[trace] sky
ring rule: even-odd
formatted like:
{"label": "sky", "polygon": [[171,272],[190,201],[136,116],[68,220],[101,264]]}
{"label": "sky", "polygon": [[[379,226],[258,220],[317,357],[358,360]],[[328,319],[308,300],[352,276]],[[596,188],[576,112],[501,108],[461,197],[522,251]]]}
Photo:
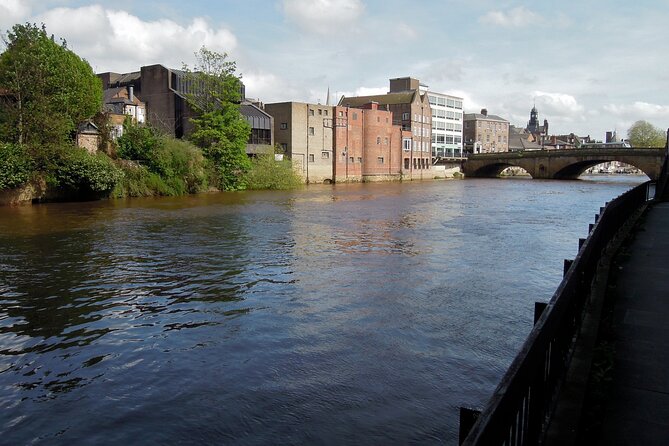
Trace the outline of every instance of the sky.
{"label": "sky", "polygon": [[69,48],[88,61],[96,72],[132,72],[144,65],[161,64],[174,69],[195,63],[194,53],[202,47],[229,55],[246,86],[247,97],[267,103],[289,101],[326,103],[329,88],[332,104],[342,95],[368,95],[388,92],[388,79],[407,76],[417,78],[432,91],[463,97],[466,113],[479,112],[482,107],[518,126],[526,126],[532,106],[536,104],[540,120],[548,119],[550,134],[575,134],[604,140],[605,131],[615,131],[623,138],[634,121],[645,120],[665,130],[669,125],[669,0],[546,0],[530,2],[499,0],[251,0],[188,1],[164,0],[97,2],[93,0],[0,0],[0,29],[4,33],[17,23],[44,23],[48,32],[66,40]]}

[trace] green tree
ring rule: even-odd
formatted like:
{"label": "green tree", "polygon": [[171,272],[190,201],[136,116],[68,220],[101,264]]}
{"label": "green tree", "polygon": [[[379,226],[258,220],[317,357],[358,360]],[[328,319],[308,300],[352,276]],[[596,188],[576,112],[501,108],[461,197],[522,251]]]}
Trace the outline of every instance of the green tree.
{"label": "green tree", "polygon": [[183,66],[186,73],[186,82],[192,86],[192,93],[187,96],[188,103],[199,116],[190,120],[195,127],[189,138],[202,149],[204,155],[212,165],[214,184],[225,190],[238,190],[246,188],[245,175],[250,168],[250,162],[246,153],[246,146],[250,133],[250,127],[241,114],[239,108],[241,85],[240,79],[236,74],[236,63],[227,60],[227,55],[211,51],[203,47],[196,54],[197,64],[192,70],[187,66]]}
{"label": "green tree", "polygon": [[68,49],[65,41],[59,44],[53,38],[48,36],[44,25],[40,28],[33,24],[18,24],[13,27],[4,39],[6,49],[0,56],[0,89],[4,94],[0,103],[2,109],[0,115],[0,137],[4,140],[28,145],[32,147],[48,144],[58,144],[70,140],[73,132],[80,122],[93,116],[101,109],[102,99],[102,85],[87,62]]}
{"label": "green tree", "polygon": [[252,165],[247,175],[248,189],[272,189],[276,190],[293,189],[299,187],[302,183],[301,179],[294,170],[291,160],[285,158],[280,161],[276,161],[274,153],[260,155],[252,160]]}
{"label": "green tree", "polygon": [[628,131],[628,136],[631,146],[635,148],[651,148],[664,147],[666,142],[666,135],[661,129],[657,128],[647,121],[641,120],[633,124]]}

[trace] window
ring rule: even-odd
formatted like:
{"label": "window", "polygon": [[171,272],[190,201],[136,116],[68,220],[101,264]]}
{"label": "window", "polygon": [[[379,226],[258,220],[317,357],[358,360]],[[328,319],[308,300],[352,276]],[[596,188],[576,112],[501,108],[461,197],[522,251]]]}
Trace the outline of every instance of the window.
{"label": "window", "polygon": [[409,112],[405,112],[403,113],[402,114],[402,120],[409,120],[410,118],[410,114]]}
{"label": "window", "polygon": [[282,150],[284,153],[287,152],[287,144],[285,143],[281,143],[280,146]]}
{"label": "window", "polygon": [[381,117],[377,116],[377,122],[380,122],[380,118]]}
{"label": "window", "polygon": [[461,109],[463,108],[463,104],[462,101],[460,101],[456,100],[455,103],[455,108],[457,109]]}
{"label": "window", "polygon": [[339,111],[338,114],[339,117],[343,117],[343,111]]}
{"label": "window", "polygon": [[403,150],[406,151],[410,151],[411,149],[411,139],[407,138],[404,138],[402,142]]}
{"label": "window", "polygon": [[309,127],[308,129],[308,133],[311,137],[312,136],[315,134],[315,130],[314,127]]}
{"label": "window", "polygon": [[352,114],[352,120],[357,120],[357,114],[358,113],[354,112]]}
{"label": "window", "polygon": [[323,112],[325,116],[328,116],[328,110],[326,109],[324,109]]}
{"label": "window", "polygon": [[322,109],[318,109],[318,114],[321,115],[323,114],[323,110]]}
{"label": "window", "polygon": [[377,163],[380,164],[384,164],[384,158],[382,157],[377,157]]}
{"label": "window", "polygon": [[282,130],[286,130],[288,128],[288,124],[286,122],[282,122],[280,125],[280,129]]}
{"label": "window", "polygon": [[404,169],[408,170],[410,167],[410,159],[408,158],[404,158]]}
{"label": "window", "polygon": [[381,143],[381,137],[377,137],[376,141],[377,145],[380,145]]}
{"label": "window", "polygon": [[321,158],[324,159],[329,159],[330,157],[330,153],[326,151],[322,151],[324,152],[321,152]]}
{"label": "window", "polygon": [[315,158],[314,154],[309,154],[309,162],[315,162]]}
{"label": "window", "polygon": [[384,144],[387,145],[388,145],[388,141],[389,142],[387,137],[385,137],[384,140]]}
{"label": "window", "polygon": [[357,161],[358,163],[362,163],[362,157],[357,157]]}
{"label": "window", "polygon": [[349,157],[350,163],[354,163],[354,157],[350,157],[350,159]]}
{"label": "window", "polygon": [[314,116],[314,109],[309,109],[309,116]]}

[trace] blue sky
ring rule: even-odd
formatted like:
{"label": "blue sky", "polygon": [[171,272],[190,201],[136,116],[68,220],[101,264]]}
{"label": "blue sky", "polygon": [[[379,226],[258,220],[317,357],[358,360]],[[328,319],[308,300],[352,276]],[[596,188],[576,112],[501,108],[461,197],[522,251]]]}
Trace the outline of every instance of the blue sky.
{"label": "blue sky", "polygon": [[484,108],[509,120],[512,124],[524,126],[535,102],[542,120],[549,119],[551,133],[575,133],[603,139],[605,131],[615,129],[622,136],[633,122],[642,118],[665,130],[669,125],[669,48],[669,1],[570,0],[531,2],[496,0],[316,0],[132,1],[98,2],[91,0],[0,0],[0,29],[6,30],[19,21],[45,22],[48,31],[67,40],[70,48],[89,61],[96,71],[132,72],[141,66],[157,63],[176,68],[193,61],[193,54],[200,46],[227,53],[236,61],[249,95],[267,103],[286,100],[325,102],[328,87],[333,95],[381,93],[387,91],[389,77],[416,76],[433,90],[463,96],[467,113]]}

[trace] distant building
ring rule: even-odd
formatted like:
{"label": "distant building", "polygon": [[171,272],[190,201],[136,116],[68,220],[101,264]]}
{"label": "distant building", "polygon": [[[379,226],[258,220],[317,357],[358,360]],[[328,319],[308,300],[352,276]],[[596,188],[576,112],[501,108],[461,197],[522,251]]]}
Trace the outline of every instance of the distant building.
{"label": "distant building", "polygon": [[431,139],[432,157],[436,159],[446,157],[461,157],[463,153],[463,99],[459,97],[428,91],[428,99],[431,107],[432,115]]}
{"label": "distant building", "polygon": [[510,125],[509,130],[508,151],[512,152],[530,150],[541,150],[542,146],[536,142],[533,135],[525,129],[520,128]]}
{"label": "distant building", "polygon": [[145,104],[136,97],[134,93],[134,87],[131,85],[126,87],[119,87],[109,88],[104,90],[103,105],[103,111],[108,114],[111,127],[112,139],[121,136],[123,132],[123,126],[125,119],[129,117],[136,123],[146,123],[146,109]]}
{"label": "distant building", "polygon": [[548,120],[544,119],[543,125],[541,125],[539,123],[538,109],[534,105],[530,112],[530,119],[527,124],[525,130],[533,136],[533,140],[537,143],[542,146],[546,140],[548,136],[548,128],[549,130]]}
{"label": "distant building", "polygon": [[432,164],[431,155],[431,131],[432,113],[427,93],[422,92],[420,82],[416,79],[408,77],[390,79],[390,91],[386,94],[366,96],[350,97],[343,96],[338,103],[339,107],[359,108],[375,102],[379,110],[391,111],[392,117],[392,123],[399,126],[403,130],[411,132],[411,140],[406,142],[410,147],[403,148],[402,169],[404,177],[417,179],[434,177],[431,171]]}
{"label": "distant building", "polygon": [[507,152],[509,149],[509,122],[506,120],[496,115],[489,115],[487,109],[482,109],[480,113],[464,113],[464,127],[465,151],[469,153],[480,153]]}
{"label": "distant building", "polygon": [[276,143],[284,154],[291,159],[295,170],[303,179],[305,183],[328,183],[334,181],[333,170],[333,130],[331,124],[334,106],[297,102],[276,103],[265,104],[264,111],[273,118],[274,132]]}
{"label": "distant building", "polygon": [[[104,90],[120,88],[133,88],[133,93],[146,106],[146,121],[152,126],[173,137],[182,138],[193,130],[190,120],[197,115],[187,102],[187,95],[195,92],[196,88],[183,71],[168,68],[158,64],[149,66],[143,66],[139,71],[122,74],[111,72],[101,73],[97,75],[102,81]],[[252,128],[246,150],[249,155],[271,150],[273,143],[273,139],[271,117],[260,108],[244,99],[245,89],[243,83],[240,88],[241,98],[240,111]]]}

